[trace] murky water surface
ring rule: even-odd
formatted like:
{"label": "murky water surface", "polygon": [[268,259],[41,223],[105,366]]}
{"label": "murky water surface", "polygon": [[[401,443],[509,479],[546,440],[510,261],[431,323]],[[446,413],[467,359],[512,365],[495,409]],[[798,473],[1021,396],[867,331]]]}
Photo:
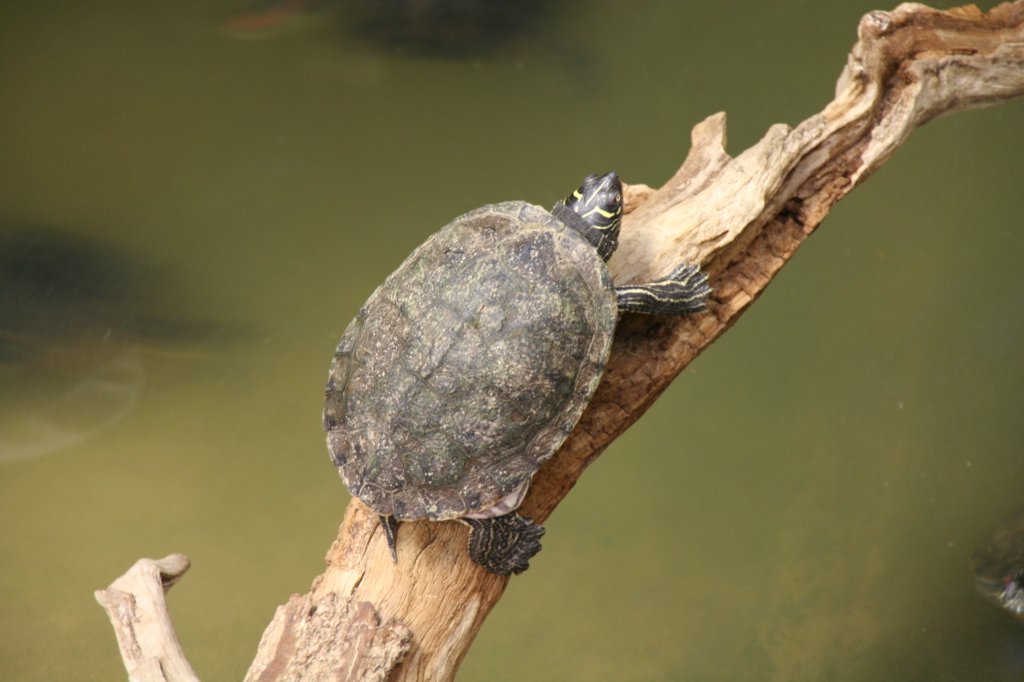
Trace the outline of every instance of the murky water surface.
{"label": "murky water surface", "polygon": [[[716,2],[529,2],[462,20],[396,16],[362,2],[311,2],[291,17],[242,1],[149,3],[53,1],[5,4],[0,38],[0,445],[0,667],[6,680],[120,679],[123,675],[111,631],[91,595],[139,557],[187,552],[194,566],[169,599],[188,656],[206,680],[240,678],[274,609],[316,576],[348,498],[325,452],[319,422],[323,383],[336,339],[369,292],[427,235],[466,208],[515,197],[550,205],[589,172],[616,168],[627,181],[659,184],[686,154],[690,126],[717,110],[730,112],[730,152],[740,151],[773,122],[796,123],[826,104],[867,3],[757,2],[724,13]],[[968,566],[972,549],[1022,501],[1024,381],[1020,189],[1024,171],[1024,102],[936,121],[916,133],[885,167],[843,203],[748,314],[688,370],[647,416],[600,459],[549,522],[544,551],[511,586],[464,663],[464,680],[1016,680],[1024,673],[1024,628],[977,598]],[[4,246],[35,234],[30,257]]]}

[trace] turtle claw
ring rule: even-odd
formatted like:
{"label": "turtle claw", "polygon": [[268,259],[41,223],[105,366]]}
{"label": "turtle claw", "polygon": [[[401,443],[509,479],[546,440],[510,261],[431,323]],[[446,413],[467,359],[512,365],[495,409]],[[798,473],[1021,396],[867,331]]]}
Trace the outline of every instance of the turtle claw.
{"label": "turtle claw", "polygon": [[396,540],[398,528],[398,520],[393,516],[380,515],[379,519],[394,563],[397,563],[397,559]]}
{"label": "turtle claw", "polygon": [[492,573],[504,576],[521,573],[529,568],[529,559],[541,550],[540,538],[544,535],[544,528],[528,519],[515,513],[510,513],[501,516],[481,519],[465,518],[461,520],[471,527],[468,549],[471,559]]}

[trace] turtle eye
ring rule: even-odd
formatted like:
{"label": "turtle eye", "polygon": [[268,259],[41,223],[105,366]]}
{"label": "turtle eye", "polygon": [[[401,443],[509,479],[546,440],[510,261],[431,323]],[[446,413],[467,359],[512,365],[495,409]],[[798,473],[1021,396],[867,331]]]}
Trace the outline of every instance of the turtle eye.
{"label": "turtle eye", "polygon": [[615,204],[621,204],[622,200],[622,196],[621,193],[617,193],[614,195],[613,202]]}

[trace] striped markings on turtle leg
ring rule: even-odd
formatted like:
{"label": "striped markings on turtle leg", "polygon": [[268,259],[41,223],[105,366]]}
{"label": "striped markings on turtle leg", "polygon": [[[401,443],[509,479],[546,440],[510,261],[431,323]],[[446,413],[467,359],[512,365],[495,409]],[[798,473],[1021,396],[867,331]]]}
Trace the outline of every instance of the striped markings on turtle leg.
{"label": "striped markings on turtle leg", "polygon": [[490,572],[499,575],[519,574],[529,567],[529,559],[541,550],[540,540],[545,531],[543,527],[513,512],[500,516],[488,518],[464,518],[459,520],[471,527],[468,552],[472,560]]}
{"label": "striped markings on turtle leg", "polygon": [[666,315],[679,315],[700,311],[706,308],[706,300],[712,290],[707,283],[707,277],[696,265],[682,264],[668,278],[647,284],[619,286],[615,288],[618,305],[620,312]]}

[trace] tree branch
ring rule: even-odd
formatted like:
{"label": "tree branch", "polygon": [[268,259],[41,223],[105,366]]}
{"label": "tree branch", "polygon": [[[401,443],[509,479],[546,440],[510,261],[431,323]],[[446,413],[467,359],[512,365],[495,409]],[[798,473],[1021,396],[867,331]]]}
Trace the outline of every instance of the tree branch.
{"label": "tree branch", "polygon": [[[880,166],[919,124],[952,112],[994,104],[1024,94],[1024,0],[1016,0],[984,14],[972,5],[941,12],[916,4],[904,4],[889,12],[874,11],[861,19],[856,43],[837,82],[835,99],[822,111],[795,127],[773,125],[759,142],[733,159],[725,151],[725,114],[715,114],[693,128],[691,150],[679,171],[658,191],[642,185],[629,186],[620,248],[608,264],[617,283],[652,280],[683,259],[702,263],[716,289],[707,313],[679,319],[626,316],[618,326],[612,356],[595,397],[562,449],[541,468],[520,511],[542,523],[606,446],[639,418],[683,368],[737,319],[825,217],[833,205]],[[397,565],[392,563],[375,514],[353,498],[327,558],[327,570],[315,580],[308,595],[294,597],[278,611],[266,631],[246,680],[350,679],[369,680],[451,680],[486,616],[504,591],[508,579],[491,575],[468,560],[466,529],[457,523],[402,523]]]}

